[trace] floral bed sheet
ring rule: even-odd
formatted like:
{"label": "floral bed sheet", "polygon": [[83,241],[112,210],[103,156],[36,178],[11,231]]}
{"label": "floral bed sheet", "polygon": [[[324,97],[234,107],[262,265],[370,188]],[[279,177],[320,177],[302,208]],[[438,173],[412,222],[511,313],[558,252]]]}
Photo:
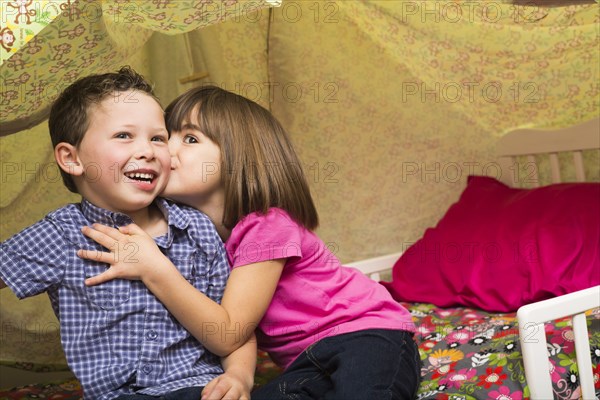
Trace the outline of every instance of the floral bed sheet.
{"label": "floral bed sheet", "polygon": [[[438,308],[430,304],[403,304],[411,311],[418,328],[417,338],[423,363],[422,380],[417,399],[488,399],[517,400],[529,398],[529,389],[526,383],[521,355],[516,313],[498,314],[467,308]],[[579,378],[570,318],[550,322],[545,325],[554,399],[580,399]],[[597,398],[600,392],[600,309],[589,311],[587,319],[595,386]]]}
{"label": "floral bed sheet", "polygon": [[[529,398],[521,357],[516,314],[491,313],[467,308],[439,308],[430,304],[402,303],[411,312],[418,329],[415,339],[419,345],[422,362],[422,382],[417,396],[418,400],[475,399],[520,400]],[[550,368],[555,399],[580,399],[579,377],[576,360],[572,329],[569,319],[562,319],[545,325],[547,337]],[[76,380],[54,384],[32,385],[0,392],[0,400],[44,399],[63,400],[81,398],[81,389]],[[587,318],[596,395],[600,399],[600,309],[589,311]],[[267,355],[261,352],[258,359],[256,385],[263,385],[282,371],[269,360]]]}

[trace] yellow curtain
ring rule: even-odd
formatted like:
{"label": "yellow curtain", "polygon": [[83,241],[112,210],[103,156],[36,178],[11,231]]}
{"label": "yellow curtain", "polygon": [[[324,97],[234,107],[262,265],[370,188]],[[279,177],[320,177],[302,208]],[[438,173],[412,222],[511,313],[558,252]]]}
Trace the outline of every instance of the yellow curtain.
{"label": "yellow curtain", "polygon": [[593,118],[599,114],[600,99],[599,4],[578,5],[544,8],[532,5],[518,6],[508,2],[438,1],[364,1],[338,2],[341,11],[379,48],[398,64],[406,66],[416,79],[403,82],[398,89],[402,91],[403,99],[418,97],[425,102],[441,101],[454,103],[461,112],[469,114],[482,127],[494,127],[497,136],[514,127],[564,127]]}
{"label": "yellow curtain", "polygon": [[50,104],[62,89],[80,77],[115,69],[141,49],[155,31],[172,35],[188,32],[230,19],[248,18],[262,8],[279,4],[279,0],[229,0],[225,1],[163,0],[146,1],[138,0],[60,0],[34,2],[15,6],[11,1],[2,7],[3,18],[0,27],[2,48],[0,48],[0,98],[2,105],[0,112],[0,136],[30,128],[47,118]]}

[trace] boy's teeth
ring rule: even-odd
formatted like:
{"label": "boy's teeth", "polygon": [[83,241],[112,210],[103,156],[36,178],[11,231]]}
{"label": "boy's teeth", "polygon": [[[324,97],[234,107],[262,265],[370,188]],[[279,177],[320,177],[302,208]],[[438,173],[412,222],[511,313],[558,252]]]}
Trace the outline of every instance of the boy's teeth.
{"label": "boy's teeth", "polygon": [[149,180],[153,179],[153,174],[149,173],[142,173],[136,172],[134,173],[128,173],[125,175],[129,178],[134,179],[144,179]]}

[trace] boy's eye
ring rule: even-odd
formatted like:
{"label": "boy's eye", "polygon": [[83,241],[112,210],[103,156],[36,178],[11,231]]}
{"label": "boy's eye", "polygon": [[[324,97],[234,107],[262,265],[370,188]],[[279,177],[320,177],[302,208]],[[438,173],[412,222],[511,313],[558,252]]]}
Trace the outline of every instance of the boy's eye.
{"label": "boy's eye", "polygon": [[195,137],[191,135],[187,135],[183,138],[183,142],[189,144],[199,143],[196,137]]}
{"label": "boy's eye", "polygon": [[165,136],[159,135],[161,136],[156,136],[151,139],[153,141],[167,143],[168,139],[166,136]]}

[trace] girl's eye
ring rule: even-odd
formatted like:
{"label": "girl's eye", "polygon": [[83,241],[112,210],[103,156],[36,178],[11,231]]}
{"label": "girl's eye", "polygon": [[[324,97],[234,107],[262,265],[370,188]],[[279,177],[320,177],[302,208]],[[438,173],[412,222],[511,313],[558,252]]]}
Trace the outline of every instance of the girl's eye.
{"label": "girl's eye", "polygon": [[183,142],[189,144],[199,143],[196,137],[195,137],[191,135],[187,135],[183,138]]}
{"label": "girl's eye", "polygon": [[127,132],[118,132],[114,137],[118,139],[126,139],[130,137],[131,135]]}

